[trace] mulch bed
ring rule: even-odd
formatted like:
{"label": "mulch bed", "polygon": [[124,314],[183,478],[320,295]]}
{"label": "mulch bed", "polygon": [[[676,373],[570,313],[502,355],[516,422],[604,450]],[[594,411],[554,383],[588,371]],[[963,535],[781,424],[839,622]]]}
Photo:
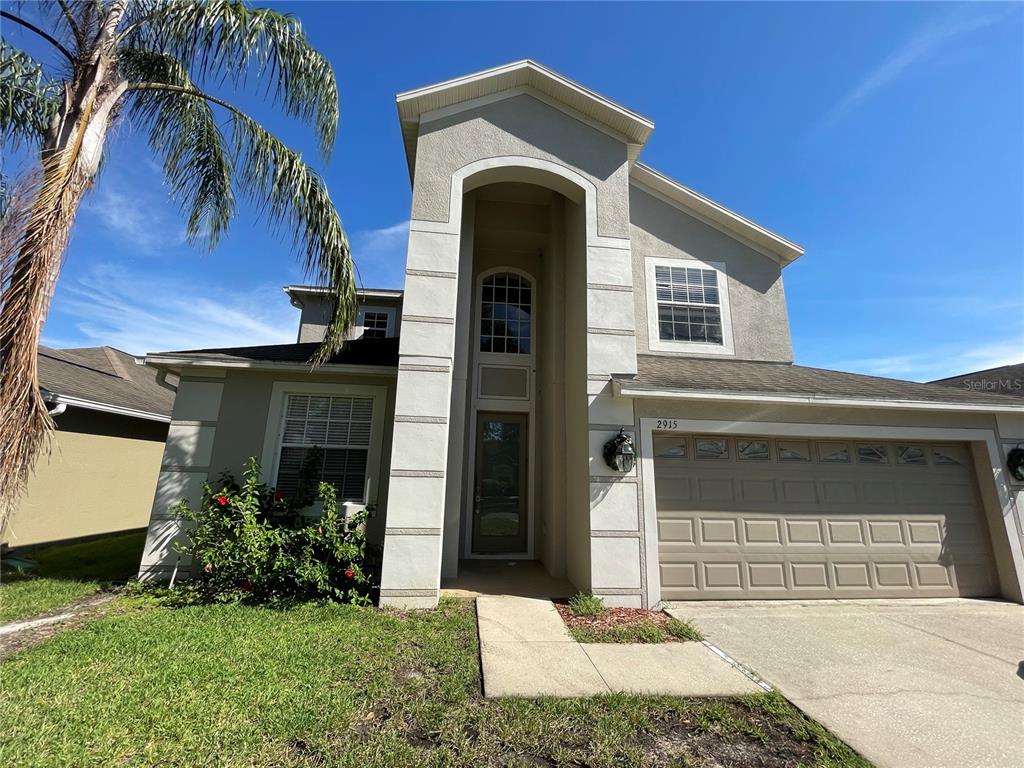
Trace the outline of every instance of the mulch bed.
{"label": "mulch bed", "polygon": [[662,630],[663,642],[682,642],[682,640],[669,633],[665,628],[671,617],[662,611],[631,608],[606,608],[598,616],[586,617],[574,615],[566,600],[553,602],[569,630],[581,630],[599,635],[648,623],[652,623]]}

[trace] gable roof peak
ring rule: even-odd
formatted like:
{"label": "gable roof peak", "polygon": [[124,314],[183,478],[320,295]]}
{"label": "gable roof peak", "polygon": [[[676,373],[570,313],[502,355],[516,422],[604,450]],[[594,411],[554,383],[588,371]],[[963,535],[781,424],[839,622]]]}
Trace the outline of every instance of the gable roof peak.
{"label": "gable roof peak", "polygon": [[511,63],[400,93],[396,97],[400,123],[411,177],[414,171],[416,150],[420,124],[424,119],[445,114],[463,104],[468,108],[480,103],[527,93],[581,115],[621,138],[627,145],[631,163],[638,156],[654,128],[653,121],[530,59],[522,59]]}

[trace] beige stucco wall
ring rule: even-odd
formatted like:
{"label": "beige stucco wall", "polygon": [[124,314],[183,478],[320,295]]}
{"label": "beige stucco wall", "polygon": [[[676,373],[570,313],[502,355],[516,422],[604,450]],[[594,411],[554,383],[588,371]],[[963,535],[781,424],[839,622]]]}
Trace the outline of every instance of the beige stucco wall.
{"label": "beige stucco wall", "polygon": [[597,233],[602,236],[629,237],[629,215],[627,199],[628,179],[626,144],[531,96],[524,94],[424,123],[421,127],[417,148],[412,208],[412,219],[441,222],[448,221],[452,174],[459,169],[482,158],[522,156],[551,161],[574,169],[597,185]]}
{"label": "beige stucco wall", "polygon": [[631,237],[638,353],[677,355],[682,353],[650,351],[649,343],[645,266],[646,257],[665,257],[725,263],[728,280],[728,291],[736,359],[792,361],[793,357],[781,266],[772,259],[639,187],[630,185]]}
{"label": "beige stucco wall", "polygon": [[146,527],[167,431],[167,424],[81,409],[70,408],[56,419],[58,428],[51,455],[40,457],[23,500],[9,521],[1,539],[12,547],[24,546]]}
{"label": "beige stucco wall", "polygon": [[273,457],[262,455],[274,383],[286,381],[374,386],[387,388],[380,463],[377,467],[367,468],[377,495],[378,514],[368,523],[368,537],[377,543],[382,542],[387,498],[387,484],[394,413],[395,385],[394,376],[357,376],[330,374],[289,373],[241,370],[228,372],[223,380],[224,385],[209,468],[209,478],[216,479],[225,469],[239,479],[249,456],[256,456],[266,465]]}

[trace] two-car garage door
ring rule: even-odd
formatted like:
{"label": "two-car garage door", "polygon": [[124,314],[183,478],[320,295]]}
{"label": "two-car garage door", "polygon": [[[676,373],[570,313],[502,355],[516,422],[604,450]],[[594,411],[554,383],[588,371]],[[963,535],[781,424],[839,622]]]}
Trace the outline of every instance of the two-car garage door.
{"label": "two-car garage door", "polygon": [[662,600],[988,596],[998,593],[988,533],[968,445],[901,442],[784,439],[670,434],[654,436],[654,459]]}

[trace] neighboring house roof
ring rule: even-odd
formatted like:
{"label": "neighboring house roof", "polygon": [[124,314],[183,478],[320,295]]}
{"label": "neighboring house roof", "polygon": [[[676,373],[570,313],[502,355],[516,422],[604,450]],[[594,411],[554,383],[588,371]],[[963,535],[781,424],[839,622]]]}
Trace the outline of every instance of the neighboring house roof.
{"label": "neighboring house roof", "polygon": [[615,386],[620,394],[636,397],[676,397],[699,400],[721,400],[840,405],[859,407],[919,408],[941,410],[1024,411],[1024,406],[1019,399],[1007,396],[942,388],[927,384],[800,366],[786,363],[638,355],[638,372],[635,377],[616,377]]}
{"label": "neighboring house roof", "polygon": [[630,171],[630,180],[639,187],[651,191],[713,226],[749,242],[758,250],[765,251],[783,266],[788,265],[805,253],[802,247],[788,240],[644,164],[638,161]]}
{"label": "neighboring house roof", "polygon": [[52,403],[64,403],[69,405],[159,421],[170,421],[175,392],[157,382],[158,372],[137,363],[134,356],[110,347],[100,347],[57,349],[39,346],[38,361],[40,385],[45,398]]}
{"label": "neighboring house roof", "polygon": [[[158,366],[193,365],[205,365],[225,367],[299,367],[309,368],[309,361],[319,346],[318,342],[174,351],[151,353],[146,356],[146,363]],[[346,342],[344,348],[327,362],[326,366],[378,367],[397,367],[399,338],[362,338]]]}
{"label": "neighboring house roof", "polygon": [[973,392],[985,392],[1024,397],[1024,363],[1018,363],[959,375],[930,382],[930,384],[956,388]]}
{"label": "neighboring house roof", "polygon": [[398,94],[396,99],[410,176],[414,173],[416,149],[421,119],[429,113],[444,115],[438,112],[469,101],[468,107],[518,95],[528,93],[558,108],[566,107],[617,135],[626,143],[630,162],[635,160],[652,132],[654,124],[651,120],[531,60],[521,60],[512,63]]}

